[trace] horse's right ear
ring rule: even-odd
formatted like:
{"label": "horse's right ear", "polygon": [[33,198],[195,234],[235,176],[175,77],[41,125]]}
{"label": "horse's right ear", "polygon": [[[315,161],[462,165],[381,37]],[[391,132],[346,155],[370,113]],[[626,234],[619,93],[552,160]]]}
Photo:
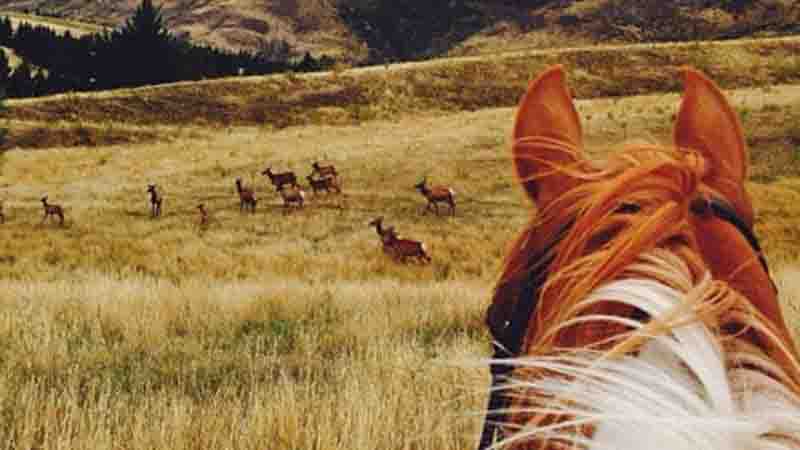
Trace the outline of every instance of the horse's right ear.
{"label": "horse's right ear", "polygon": [[513,134],[513,154],[514,166],[520,182],[528,194],[541,210],[562,194],[576,185],[578,180],[560,169],[573,166],[582,160],[582,131],[579,117],[573,103],[570,91],[565,82],[565,75],[562,67],[558,65],[548,69],[531,82],[526,93],[520,103],[516,118]]}

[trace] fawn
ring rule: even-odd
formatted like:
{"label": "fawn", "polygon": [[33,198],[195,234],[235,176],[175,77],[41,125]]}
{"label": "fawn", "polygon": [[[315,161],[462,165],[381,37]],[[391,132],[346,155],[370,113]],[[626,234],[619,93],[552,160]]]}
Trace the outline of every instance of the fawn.
{"label": "fawn", "polygon": [[330,177],[314,178],[313,175],[309,175],[306,177],[312,189],[315,196],[317,195],[317,192],[324,191],[329,194],[333,190],[337,193],[341,193],[341,189],[339,185],[338,180],[334,177]]}
{"label": "fawn", "polygon": [[279,191],[284,203],[284,211],[288,213],[288,208],[295,204],[297,208],[303,208],[304,204],[305,196],[305,192],[297,186],[293,187],[289,186],[283,186]]}
{"label": "fawn", "polygon": [[240,200],[240,212],[248,208],[254,213],[256,208],[257,200],[256,196],[254,192],[251,188],[243,186],[241,178],[236,178],[236,186],[237,190]]}
{"label": "fawn", "polygon": [[424,179],[414,186],[428,201],[425,211],[430,210],[431,206],[434,206],[436,214],[439,215],[438,203],[444,203],[448,204],[452,215],[455,215],[455,204],[454,197],[455,193],[453,189],[443,186],[437,186],[430,188],[427,185],[426,178],[422,178]]}
{"label": "fawn", "polygon": [[150,195],[151,213],[151,218],[159,217],[161,214],[161,210],[163,199],[159,193],[155,184],[148,184],[147,191]]}
{"label": "fawn", "polygon": [[210,221],[210,217],[208,212],[205,208],[204,204],[202,203],[201,203],[197,205],[197,210],[198,208],[200,216],[199,219],[199,226],[202,227],[207,227]]}
{"label": "fawn", "polygon": [[382,241],[384,252],[388,254],[398,261],[405,262],[409,259],[413,258],[419,262],[426,263],[432,262],[430,257],[427,253],[423,242],[407,239],[400,239],[395,232],[393,226],[383,230],[382,223],[382,218],[379,217],[368,224],[375,227]]}
{"label": "fawn", "polygon": [[335,167],[333,165],[329,165],[323,166],[316,160],[312,165],[312,175],[316,175],[320,178],[329,177],[335,177],[333,178],[339,177]]}
{"label": "fawn", "polygon": [[63,209],[60,205],[54,204],[50,204],[47,202],[48,196],[46,195],[41,198],[44,210],[44,216],[41,223],[44,224],[49,217],[58,217],[60,226],[64,226],[64,213]]}
{"label": "fawn", "polygon": [[292,172],[274,173],[271,171],[271,167],[267,167],[261,174],[269,177],[271,182],[276,188],[276,190],[280,191],[284,185],[290,185],[295,188],[300,188],[297,182],[296,175]]}

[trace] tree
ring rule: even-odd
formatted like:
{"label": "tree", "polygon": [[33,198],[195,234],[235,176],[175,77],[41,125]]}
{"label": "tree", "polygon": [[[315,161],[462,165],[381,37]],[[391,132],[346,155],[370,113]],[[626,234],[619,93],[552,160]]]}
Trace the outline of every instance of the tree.
{"label": "tree", "polygon": [[29,97],[33,95],[33,89],[32,70],[30,66],[27,62],[23,61],[20,65],[15,68],[9,79],[9,96],[14,97]]}
{"label": "tree", "polygon": [[377,62],[414,59],[438,53],[446,49],[448,43],[465,37],[473,31],[480,29],[483,20],[475,9],[470,6],[467,0],[355,0],[351,2],[341,2],[338,7],[338,14],[354,33],[366,43],[370,50],[370,59]]}
{"label": "tree", "polygon": [[[4,51],[0,49],[0,115],[4,115],[6,107],[5,105],[5,101],[7,94],[7,90],[9,82],[10,68],[8,59]],[[5,144],[8,131],[4,123],[0,128],[0,145]]]}
{"label": "tree", "polygon": [[118,30],[111,33],[106,39],[105,52],[99,58],[109,66],[105,66],[105,77],[113,86],[134,86],[176,81],[179,67],[180,54],[176,41],[164,25],[160,7],[155,7],[151,0],[143,0],[132,17]]}

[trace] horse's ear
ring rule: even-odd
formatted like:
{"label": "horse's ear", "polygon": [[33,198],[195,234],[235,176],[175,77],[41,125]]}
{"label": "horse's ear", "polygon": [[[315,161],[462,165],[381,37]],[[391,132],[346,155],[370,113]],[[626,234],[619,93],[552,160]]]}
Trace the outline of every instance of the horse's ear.
{"label": "horse's ear", "polygon": [[684,76],[685,90],[674,128],[674,141],[677,146],[697,150],[703,155],[707,162],[708,171],[702,182],[724,196],[734,207],[746,222],[752,225],[753,217],[752,206],[743,185],[747,175],[749,155],[738,116],[716,84],[702,73],[692,68],[684,68]]}
{"label": "horse's ear", "polygon": [[577,180],[559,169],[573,165],[579,161],[582,148],[582,131],[579,117],[572,100],[570,90],[566,84],[564,69],[559,65],[550,68],[531,82],[526,93],[520,103],[513,132],[514,145],[513,154],[515,169],[521,183],[538,207],[542,209],[563,193],[577,184]]}

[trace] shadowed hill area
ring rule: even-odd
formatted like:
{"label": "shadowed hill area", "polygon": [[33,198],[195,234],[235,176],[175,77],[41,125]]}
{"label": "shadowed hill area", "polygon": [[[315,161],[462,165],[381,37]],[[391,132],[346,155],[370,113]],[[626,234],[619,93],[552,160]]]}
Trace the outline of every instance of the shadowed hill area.
{"label": "shadowed hill area", "polygon": [[[257,49],[269,40],[284,40],[300,52],[324,53],[359,60],[378,52],[384,57],[408,59],[444,54],[473,54],[494,52],[522,46],[538,48],[570,46],[614,41],[623,42],[702,40],[759,35],[797,34],[800,21],[800,5],[790,0],[681,0],[666,2],[658,0],[454,0],[441,7],[438,2],[411,0],[384,1],[380,0],[237,0],[224,2],[217,0],[166,0],[161,3],[167,25],[178,34],[199,42],[225,48]],[[73,19],[112,27],[121,24],[135,9],[138,1],[42,0],[2,0],[0,9]],[[389,47],[406,46],[412,43],[412,47],[403,51]]]}

